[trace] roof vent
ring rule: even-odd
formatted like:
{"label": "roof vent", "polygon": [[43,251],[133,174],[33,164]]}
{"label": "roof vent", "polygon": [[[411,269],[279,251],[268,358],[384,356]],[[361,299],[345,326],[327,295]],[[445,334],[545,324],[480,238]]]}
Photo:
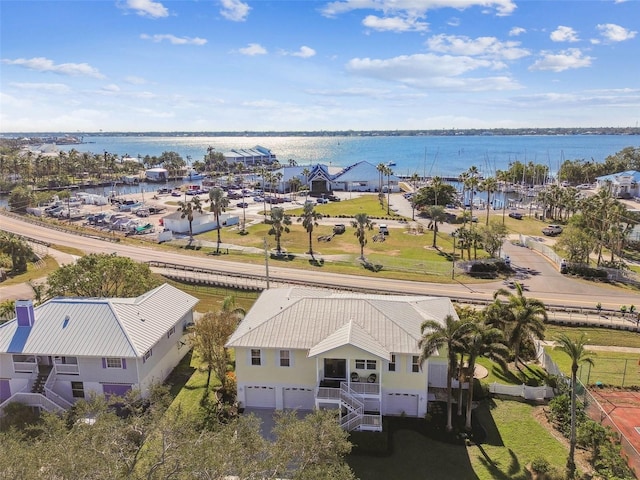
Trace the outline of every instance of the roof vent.
{"label": "roof vent", "polygon": [[67,316],[65,316],[62,327],[63,329],[66,328],[70,320],[70,318],[68,314]]}

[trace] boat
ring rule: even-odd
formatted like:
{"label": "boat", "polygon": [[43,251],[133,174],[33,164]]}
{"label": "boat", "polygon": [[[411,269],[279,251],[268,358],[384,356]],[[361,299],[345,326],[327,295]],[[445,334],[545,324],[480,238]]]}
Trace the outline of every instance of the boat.
{"label": "boat", "polygon": [[145,177],[148,182],[164,182],[168,181],[168,170],[163,168],[153,168],[145,171]]}
{"label": "boat", "polygon": [[203,173],[198,172],[194,169],[191,167],[189,168],[188,168],[186,173],[183,177],[184,182],[185,181],[192,181],[201,180],[207,177],[207,175]]}

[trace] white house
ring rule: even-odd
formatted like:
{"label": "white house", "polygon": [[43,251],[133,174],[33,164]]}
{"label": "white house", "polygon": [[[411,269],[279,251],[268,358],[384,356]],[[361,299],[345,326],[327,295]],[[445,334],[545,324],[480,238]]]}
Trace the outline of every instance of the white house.
{"label": "white house", "polygon": [[[194,211],[192,225],[192,231],[194,235],[208,231],[218,229],[214,213],[207,212],[199,213]],[[183,219],[181,210],[162,217],[164,228],[175,233],[189,233],[189,221],[186,215]],[[235,225],[240,221],[238,216],[223,213],[219,217],[221,227]]]}
{"label": "white house", "polygon": [[376,166],[366,161],[362,161],[345,168],[332,179],[332,189],[346,191],[375,192],[399,192],[399,177],[392,174],[387,177],[386,175],[381,175]]}
{"label": "white house", "polygon": [[640,171],[630,170],[622,172],[616,173],[595,178],[598,188],[610,188],[613,196],[617,198],[629,198],[640,197]]}
{"label": "white house", "polygon": [[193,309],[198,299],[168,284],[164,284],[136,298],[54,298],[35,308],[30,301],[16,301],[16,318],[0,326],[0,411],[8,402],[19,402],[49,410],[67,409],[78,399],[87,398],[91,392],[107,395],[122,395],[134,388],[145,394],[152,385],[164,381],[189,350],[185,329],[193,320]]}
{"label": "white house", "polygon": [[145,171],[145,179],[150,182],[164,182],[168,181],[168,170],[160,167],[155,167],[157,168],[152,168]]}
{"label": "white house", "polygon": [[298,288],[264,290],[226,345],[235,349],[238,401],[248,408],[289,409],[338,408],[341,413],[341,425],[348,430],[382,430],[382,415],[425,416],[428,400],[435,399],[429,389],[446,387],[447,365],[445,355],[436,355],[420,366],[418,343],[421,337],[420,325],[427,320],[443,322],[447,315],[457,316],[450,299],[422,296],[402,296],[370,295]]}

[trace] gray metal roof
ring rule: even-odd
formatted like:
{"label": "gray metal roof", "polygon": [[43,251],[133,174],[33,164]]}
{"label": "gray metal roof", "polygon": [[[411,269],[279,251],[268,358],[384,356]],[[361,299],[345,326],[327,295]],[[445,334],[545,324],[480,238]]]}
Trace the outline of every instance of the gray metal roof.
{"label": "gray metal roof", "polygon": [[[316,353],[326,350],[328,346],[349,343],[379,356],[384,356],[385,352],[404,353],[419,353],[417,344],[421,337],[420,326],[426,320],[444,321],[444,317],[448,314],[458,318],[449,299],[423,296],[372,295],[352,293],[336,293],[332,291],[291,288],[265,290],[227,343],[231,347],[278,348],[305,349]],[[342,329],[347,324],[353,324],[350,328]]]}
{"label": "gray metal roof", "polygon": [[15,319],[0,326],[0,352],[68,356],[91,356],[140,357],[159,340],[173,325],[196,305],[199,300],[168,284],[164,284],[136,298],[55,298],[34,309],[35,318],[33,327],[18,327]]}

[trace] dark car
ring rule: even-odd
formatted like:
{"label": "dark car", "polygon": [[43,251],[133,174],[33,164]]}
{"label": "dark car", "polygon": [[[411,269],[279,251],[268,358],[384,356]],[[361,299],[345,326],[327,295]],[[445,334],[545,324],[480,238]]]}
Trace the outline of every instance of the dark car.
{"label": "dark car", "polygon": [[346,228],[344,224],[335,224],[333,228],[333,233],[336,234],[343,234],[346,230]]}
{"label": "dark car", "polygon": [[509,217],[519,220],[520,220],[524,217],[523,216],[521,213],[517,212],[510,212],[509,215]]}
{"label": "dark car", "polygon": [[246,202],[239,202],[238,204],[237,202],[237,207],[242,208],[246,208],[248,207],[248,203]]}

